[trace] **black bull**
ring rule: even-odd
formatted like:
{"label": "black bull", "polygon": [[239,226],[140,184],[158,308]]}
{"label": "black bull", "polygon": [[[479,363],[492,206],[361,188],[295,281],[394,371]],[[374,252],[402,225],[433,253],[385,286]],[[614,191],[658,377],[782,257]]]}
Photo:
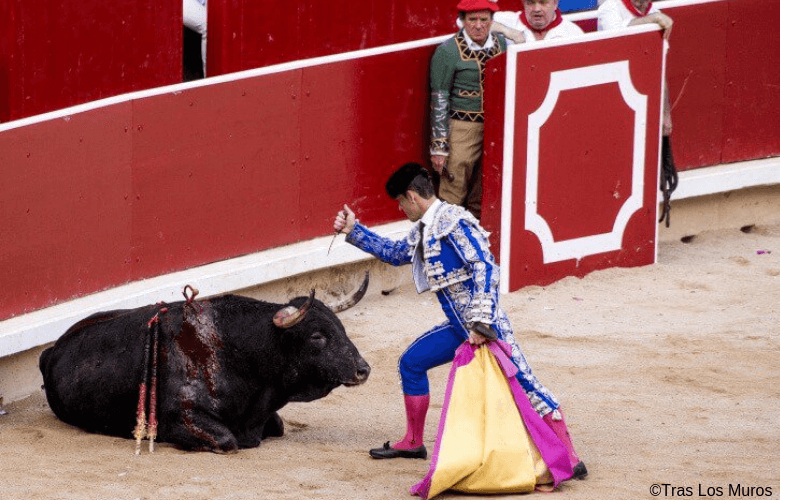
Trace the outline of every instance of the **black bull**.
{"label": "black bull", "polygon": [[[158,440],[172,443],[184,449],[226,452],[258,446],[266,437],[283,435],[283,422],[276,412],[289,402],[310,401],[324,397],[339,385],[354,386],[365,382],[371,369],[347,336],[335,313],[355,304],[365,293],[369,275],[354,296],[331,308],[311,296],[293,299],[289,304],[274,304],[233,295],[202,300],[170,303],[94,314],[72,326],[56,343],[41,354],[40,363],[47,400],[58,419],[87,431],[130,438],[142,409],[137,410],[144,370],[154,366],[155,392],[153,418],[157,417]],[[148,364],[150,345],[156,346],[152,365]]]}

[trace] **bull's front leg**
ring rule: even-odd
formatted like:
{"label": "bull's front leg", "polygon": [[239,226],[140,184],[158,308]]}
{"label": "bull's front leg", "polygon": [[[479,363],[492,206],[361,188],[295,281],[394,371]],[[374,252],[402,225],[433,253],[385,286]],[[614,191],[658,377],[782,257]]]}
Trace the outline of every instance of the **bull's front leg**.
{"label": "bull's front leg", "polygon": [[[237,451],[240,447],[236,437],[226,422],[221,419],[220,412],[221,405],[219,400],[209,395],[204,385],[194,381],[186,383],[175,385],[164,391],[163,406],[163,412],[159,420],[159,436],[165,441],[173,443],[183,449],[201,451],[210,451],[218,453],[229,453]],[[176,396],[172,397],[173,392]]]}
{"label": "bull's front leg", "polygon": [[254,401],[247,411],[247,417],[243,427],[243,431],[237,434],[240,448],[259,446],[262,440],[268,437],[279,437],[284,435],[284,427],[282,419],[273,409],[282,407],[285,401],[278,401],[273,388],[265,388]]}
{"label": "bull's front leg", "polygon": [[182,408],[179,413],[170,412],[164,426],[169,434],[163,436],[164,440],[173,443],[183,449],[194,451],[211,451],[217,453],[233,453],[239,450],[239,444],[236,438],[229,428],[216,416],[202,409],[196,408]]}
{"label": "bull's front leg", "polygon": [[265,439],[269,437],[280,437],[284,435],[284,425],[283,421],[280,416],[276,412],[272,412],[267,418],[263,430],[262,439]]}
{"label": "bull's front leg", "polygon": [[249,405],[241,409],[236,419],[231,424],[240,448],[254,448],[260,445],[262,440],[268,437],[276,437],[283,436],[283,422],[276,412],[287,401],[277,399],[274,387],[265,387],[251,399]]}

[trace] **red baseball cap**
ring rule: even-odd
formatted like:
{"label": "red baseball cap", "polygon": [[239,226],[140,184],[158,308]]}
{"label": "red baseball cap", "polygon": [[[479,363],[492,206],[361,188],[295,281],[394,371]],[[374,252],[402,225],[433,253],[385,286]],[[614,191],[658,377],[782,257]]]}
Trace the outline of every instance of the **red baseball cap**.
{"label": "red baseball cap", "polygon": [[498,11],[498,7],[496,1],[488,0],[460,0],[457,6],[457,10],[461,12],[472,12],[476,11],[489,10],[493,12]]}

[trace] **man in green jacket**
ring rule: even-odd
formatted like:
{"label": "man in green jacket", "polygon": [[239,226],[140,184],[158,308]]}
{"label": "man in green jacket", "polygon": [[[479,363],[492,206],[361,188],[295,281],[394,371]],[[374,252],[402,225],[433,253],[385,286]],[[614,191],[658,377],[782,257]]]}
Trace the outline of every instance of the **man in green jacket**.
{"label": "man in green jacket", "polygon": [[483,150],[483,90],[485,62],[506,50],[506,39],[501,35],[491,31],[493,13],[498,10],[497,4],[490,0],[461,0],[457,7],[463,27],[458,33],[437,47],[431,61],[430,79],[431,95],[431,159],[434,169],[441,174],[439,197],[449,203],[467,208],[476,218],[480,219],[481,191],[481,161]]}

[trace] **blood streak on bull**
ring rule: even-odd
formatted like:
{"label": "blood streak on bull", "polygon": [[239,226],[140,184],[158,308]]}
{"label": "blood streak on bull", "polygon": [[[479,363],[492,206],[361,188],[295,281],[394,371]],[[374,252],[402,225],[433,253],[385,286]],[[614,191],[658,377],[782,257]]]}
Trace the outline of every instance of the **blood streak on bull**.
{"label": "blood streak on bull", "polygon": [[213,310],[197,302],[188,302],[183,305],[184,318],[180,333],[176,339],[177,348],[184,358],[187,376],[195,380],[202,379],[211,395],[216,398],[216,375],[220,369],[218,351],[224,346],[216,329],[213,314]]}

